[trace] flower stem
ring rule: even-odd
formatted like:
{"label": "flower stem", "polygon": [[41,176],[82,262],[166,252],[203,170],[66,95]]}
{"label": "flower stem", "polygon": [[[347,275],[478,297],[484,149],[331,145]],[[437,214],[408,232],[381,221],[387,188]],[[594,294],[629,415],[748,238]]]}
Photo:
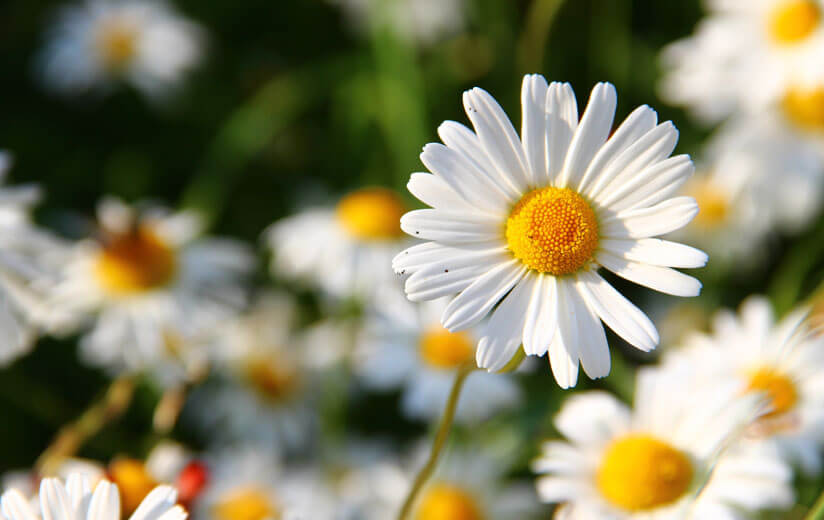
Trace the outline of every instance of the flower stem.
{"label": "flower stem", "polygon": [[463,385],[467,377],[476,367],[473,362],[459,368],[454,381],[432,445],[429,457],[425,464],[417,475],[398,516],[398,520],[405,520],[409,515],[419,493],[434,471],[436,467],[451,429],[460,395]]}
{"label": "flower stem", "polygon": [[36,461],[35,465],[40,475],[50,475],[57,469],[61,461],[72,456],[78,451],[85,441],[96,434],[107,424],[121,416],[131,403],[135,388],[135,382],[133,376],[127,375],[120,377],[112,382],[101,399],[85,410],[79,418],[61,428],[52,442]]}
{"label": "flower stem", "polygon": [[805,520],[824,520],[824,489],[821,494],[813,505],[808,513],[805,517]]}

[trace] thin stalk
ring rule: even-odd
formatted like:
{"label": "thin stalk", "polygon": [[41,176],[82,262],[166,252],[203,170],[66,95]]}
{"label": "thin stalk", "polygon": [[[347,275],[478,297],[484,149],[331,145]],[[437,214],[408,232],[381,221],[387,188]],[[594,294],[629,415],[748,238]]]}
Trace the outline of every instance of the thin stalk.
{"label": "thin stalk", "polygon": [[805,518],[805,520],[824,520],[824,489],[821,494],[811,508],[809,512]]}
{"label": "thin stalk", "polygon": [[398,516],[398,520],[405,520],[410,514],[419,493],[434,472],[447,440],[452,426],[457,405],[463,385],[468,375],[476,368],[473,363],[464,365],[458,370],[449,395],[448,400],[437,430],[428,459],[418,474],[405,500]]}

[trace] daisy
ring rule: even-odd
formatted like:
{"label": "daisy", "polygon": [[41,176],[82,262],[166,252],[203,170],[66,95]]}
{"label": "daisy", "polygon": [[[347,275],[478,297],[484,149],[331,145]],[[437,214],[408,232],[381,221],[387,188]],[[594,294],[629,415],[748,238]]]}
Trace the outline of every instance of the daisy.
{"label": "daisy", "polygon": [[162,0],[86,0],[79,4],[63,8],[55,20],[38,63],[43,82],[49,88],[62,93],[73,94],[94,89],[108,89],[115,81],[122,81],[130,84],[150,97],[159,97],[167,93],[181,81],[183,75],[200,60],[203,46],[203,35],[200,27],[176,13],[172,7]]}
{"label": "daisy", "polygon": [[240,282],[253,266],[253,258],[245,246],[230,240],[199,239],[204,224],[198,215],[190,212],[172,213],[160,207],[134,208],[114,199],[106,199],[99,207],[98,216],[100,231],[99,239],[79,242],[63,269],[62,277],[50,290],[50,305],[74,313],[79,325],[88,318],[93,321],[92,330],[81,340],[81,352],[90,363],[111,368],[114,372],[151,370],[161,384],[174,384],[186,378],[188,372],[200,370],[205,361],[206,353],[192,347],[199,336],[210,334],[218,324],[234,315],[244,302],[245,292]]}
{"label": "daisy", "polygon": [[435,174],[413,173],[408,185],[410,192],[433,208],[408,212],[401,220],[401,228],[412,236],[429,241],[401,252],[392,262],[397,273],[410,274],[404,287],[410,300],[421,301],[457,293],[442,313],[442,326],[453,332],[468,328],[492,313],[481,334],[476,356],[479,367],[496,370],[505,366],[523,344],[526,355],[548,354],[553,373],[560,386],[568,388],[577,382],[579,359],[586,374],[593,378],[607,376],[611,364],[601,320],[635,347],[648,352],[658,344],[658,334],[650,320],[597,273],[601,266],[628,280],[673,295],[696,296],[702,284],[670,267],[701,267],[708,258],[703,252],[680,244],[651,238],[683,227],[699,210],[693,198],[673,196],[694,169],[688,155],[671,156],[679,134],[670,122],[657,124],[657,114],[647,106],[639,107],[611,134],[617,95],[612,84],[598,84],[579,123],[576,99],[569,84],[547,83],[541,75],[525,76],[522,92],[523,124],[520,139],[500,106],[486,91],[476,88],[464,93],[464,106],[476,132],[449,120],[438,129],[444,144],[427,144],[420,159]]}
{"label": "daisy", "polygon": [[338,520],[335,497],[315,471],[305,468],[284,467],[272,452],[260,446],[247,445],[244,449],[216,454],[206,463],[210,470],[210,480],[193,511],[195,517],[214,520],[307,520],[311,519],[328,520]]}
{"label": "daisy", "polygon": [[[440,324],[440,317],[447,303],[444,299],[413,305],[395,291],[390,291],[378,297],[374,310],[368,314],[362,337],[355,358],[355,369],[367,386],[378,389],[402,388],[402,409],[405,415],[418,420],[432,420],[439,417],[446,403],[458,368],[468,363],[474,364],[476,343],[479,337],[478,331],[474,329],[451,333]],[[488,417],[498,410],[517,403],[520,393],[517,386],[507,375],[475,372],[468,376],[458,403],[456,420],[460,422],[477,422]]]}
{"label": "daisy", "polygon": [[333,3],[340,5],[347,17],[356,30],[368,34],[376,27],[388,27],[406,40],[423,46],[430,45],[459,31],[464,24],[465,18],[464,0],[394,0],[387,3],[373,0],[329,0]]}
{"label": "daisy", "polygon": [[762,297],[752,297],[743,302],[738,316],[727,310],[720,311],[715,317],[712,334],[694,334],[686,339],[682,348],[670,350],[664,358],[665,367],[691,366],[701,368],[695,372],[700,375],[695,384],[701,386],[711,386],[715,381],[728,382],[737,386],[740,392],[757,392],[766,394],[771,404],[771,411],[748,430],[750,440],[773,444],[788,461],[800,464],[807,474],[820,471],[822,463],[820,449],[824,441],[824,387],[821,376],[824,372],[824,337],[811,334],[804,322],[806,309],[795,311],[777,323],[769,303]]}
{"label": "daisy", "polygon": [[714,121],[740,110],[753,111],[781,101],[793,103],[793,97],[824,84],[824,70],[821,66],[821,54],[824,49],[824,3],[820,0],[710,0],[710,17],[702,22],[693,36],[673,44],[663,52],[663,62],[668,70],[662,85],[662,96],[676,103],[688,106],[702,119]]}
{"label": "daisy", "polygon": [[403,248],[406,240],[398,222],[407,208],[397,194],[387,189],[368,187],[352,192],[340,199],[335,208],[321,208],[309,209],[273,224],[266,232],[267,242],[273,253],[272,268],[273,274],[310,283],[335,297],[369,297],[376,288],[393,282],[389,265],[393,256]]}
{"label": "daisy", "polygon": [[[40,511],[37,511],[21,493],[15,489],[4,492],[0,501],[0,515],[5,520],[35,520],[57,518],[68,520],[117,520],[121,518],[121,505],[118,486],[106,480],[102,480],[92,489],[88,478],[80,474],[73,474],[64,482],[57,478],[46,478],[41,481],[39,496]],[[177,491],[169,486],[159,486],[154,488],[130,516],[130,520],[185,520],[188,516],[186,511],[177,504]]]}
{"label": "daisy", "polygon": [[[215,372],[221,378],[208,382],[192,394],[188,414],[207,431],[212,442],[233,443],[253,441],[291,450],[306,446],[313,438],[317,421],[314,401],[316,384],[314,367],[304,340],[296,332],[297,309],[292,299],[283,293],[266,293],[258,298],[250,310],[224,325],[213,341]],[[333,348],[337,343],[323,342],[324,348]]]}
{"label": "daisy", "polygon": [[537,481],[538,494],[544,502],[563,504],[555,516],[566,519],[630,519],[739,518],[740,510],[751,512],[764,508],[792,505],[791,472],[773,452],[753,452],[733,454],[723,450],[739,437],[743,428],[759,415],[760,396],[743,396],[734,385],[704,387],[688,384],[691,378],[683,373],[664,373],[646,369],[639,374],[633,410],[605,392],[591,391],[569,397],[555,419],[555,426],[567,441],[547,441],[532,468],[541,475]]}

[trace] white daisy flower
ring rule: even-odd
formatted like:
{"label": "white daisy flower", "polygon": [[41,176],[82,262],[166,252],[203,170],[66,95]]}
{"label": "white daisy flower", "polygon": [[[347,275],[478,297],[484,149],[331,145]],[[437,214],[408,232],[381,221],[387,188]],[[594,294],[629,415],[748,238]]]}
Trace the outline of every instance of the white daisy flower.
{"label": "white daisy flower", "polygon": [[[366,385],[378,389],[403,388],[401,407],[405,415],[418,420],[433,420],[440,416],[446,403],[458,368],[468,363],[474,363],[475,349],[479,336],[478,331],[473,329],[457,332],[448,332],[440,323],[440,317],[447,303],[444,299],[424,303],[417,306],[409,302],[397,291],[389,291],[379,296],[374,309],[368,314],[364,332],[355,355],[355,369]],[[521,393],[517,386],[507,375],[482,372],[474,372],[468,376],[456,410],[456,422],[477,422],[489,417],[496,411],[516,403]]]}
{"label": "white daisy flower", "polygon": [[711,386],[715,381],[728,382],[737,386],[740,392],[748,391],[767,394],[772,410],[747,431],[750,439],[774,444],[788,461],[799,463],[807,473],[819,472],[822,464],[820,449],[824,441],[824,387],[821,376],[824,372],[824,337],[812,335],[804,323],[806,309],[795,311],[776,324],[774,315],[768,302],[762,297],[752,297],[743,302],[738,316],[725,309],[716,314],[712,334],[695,334],[686,339],[682,348],[670,350],[664,358],[665,367],[677,367],[684,365],[695,367],[699,386]]}
{"label": "white daisy flower", "polygon": [[[232,443],[253,441],[286,449],[298,449],[312,440],[316,424],[314,367],[303,339],[295,333],[296,309],[293,300],[283,293],[268,293],[261,296],[248,312],[222,326],[214,341],[216,372],[224,377],[220,380],[207,383],[192,394],[189,408],[192,418],[207,431],[212,442]],[[334,344],[325,343],[324,348],[330,348]]]}
{"label": "white daisy flower", "polygon": [[793,95],[824,84],[824,70],[821,66],[821,54],[824,49],[824,3],[820,0],[709,0],[710,16],[699,25],[694,35],[671,45],[663,53],[664,64],[669,70],[662,84],[662,95],[671,101],[690,107],[700,118],[711,121],[720,119],[733,112],[757,110]]}
{"label": "white daisy flower", "polygon": [[271,520],[339,520],[334,495],[319,476],[311,469],[284,467],[272,453],[265,448],[246,445],[245,449],[218,454],[207,463],[210,473],[209,484],[193,509],[194,517],[215,520],[236,520],[240,519]]}
{"label": "white daisy flower", "polygon": [[394,282],[389,266],[393,256],[404,247],[407,240],[399,225],[399,219],[407,209],[397,194],[387,189],[370,187],[357,190],[343,197],[334,208],[321,208],[309,209],[273,224],[266,232],[268,244],[273,251],[272,274],[307,282],[336,297],[369,297],[377,288]]}
{"label": "white daisy flower", "polygon": [[203,46],[203,35],[200,27],[176,13],[170,5],[161,0],[86,0],[76,5],[63,8],[55,20],[38,63],[43,82],[49,88],[62,93],[73,94],[94,89],[108,89],[116,81],[127,82],[150,97],[162,97],[179,83],[186,72],[200,60]]}
{"label": "white daisy flower", "polygon": [[[72,474],[64,483],[61,479],[53,478],[43,479],[40,485],[39,499],[40,511],[35,510],[22,493],[14,489],[4,492],[0,501],[0,515],[5,520],[35,520],[57,518],[68,520],[119,520],[121,516],[121,505],[118,486],[106,480],[102,480],[92,489],[88,479],[82,474]],[[177,493],[175,489],[169,486],[159,486],[153,489],[129,518],[133,520],[185,520],[189,514],[180,506],[176,505]]]}
{"label": "white daisy flower", "polygon": [[764,508],[792,505],[791,472],[773,452],[734,453],[723,450],[741,435],[743,428],[757,417],[761,407],[758,396],[743,396],[735,385],[708,387],[688,384],[690,380],[685,374],[665,373],[646,369],[639,374],[633,410],[605,392],[591,391],[569,397],[555,419],[555,426],[567,440],[545,442],[541,456],[534,462],[533,469],[542,474],[537,481],[538,495],[546,502],[563,504],[555,517],[567,519],[668,519],[740,518],[740,511],[752,512]]}
{"label": "white daisy flower", "polygon": [[388,1],[378,0],[329,0],[340,6],[355,29],[368,34],[375,27],[389,27],[406,40],[421,45],[430,45],[457,32],[463,27],[465,20],[465,11],[464,0],[392,0]]}
{"label": "white daisy flower", "polygon": [[459,292],[442,313],[443,326],[453,332],[472,326],[491,313],[477,349],[477,365],[494,371],[506,365],[523,343],[526,354],[540,356],[547,352],[556,381],[565,388],[576,384],[579,360],[590,377],[603,377],[609,373],[610,356],[600,319],[635,347],[648,352],[658,344],[659,336],[649,319],[596,272],[601,266],[628,280],[672,295],[695,296],[700,292],[701,282],[670,267],[701,267],[708,258],[703,252],[683,245],[652,238],[682,228],[699,210],[693,198],[673,196],[694,169],[688,155],[670,157],[679,135],[671,122],[657,124],[657,114],[647,106],[639,107],[611,134],[617,95],[612,84],[598,84],[579,123],[576,99],[569,84],[547,83],[541,75],[525,76],[522,92],[523,125],[520,139],[500,106],[486,91],[476,88],[464,93],[464,106],[476,132],[449,120],[438,129],[444,144],[427,144],[420,158],[434,174],[414,173],[408,185],[411,193],[433,208],[408,212],[401,220],[401,228],[414,237],[430,241],[401,252],[392,263],[397,273],[411,274],[404,285],[412,301],[430,300]]}
{"label": "white daisy flower", "polygon": [[220,323],[234,315],[246,298],[240,280],[253,267],[253,259],[246,247],[232,240],[200,239],[202,220],[192,212],[172,213],[156,206],[140,211],[114,199],[106,199],[99,208],[100,239],[79,242],[64,268],[62,277],[50,291],[50,305],[73,312],[81,322],[86,316],[94,320],[93,329],[81,340],[81,352],[89,362],[108,367],[115,371],[151,369],[161,384],[173,384],[186,377],[187,370],[199,370],[205,362],[206,352],[192,347],[199,336],[210,334]]}

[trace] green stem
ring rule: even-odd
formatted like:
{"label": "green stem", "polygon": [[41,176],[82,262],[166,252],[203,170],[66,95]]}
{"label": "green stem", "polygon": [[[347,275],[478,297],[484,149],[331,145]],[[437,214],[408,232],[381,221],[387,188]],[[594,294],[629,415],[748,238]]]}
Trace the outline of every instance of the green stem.
{"label": "green stem", "polygon": [[436,467],[451,429],[460,395],[463,385],[467,377],[476,367],[472,364],[468,364],[461,367],[456,376],[435,436],[429,457],[425,464],[417,475],[398,516],[398,520],[404,520],[409,516],[419,493],[431,476]]}
{"label": "green stem", "polygon": [[526,26],[518,44],[518,51],[519,65],[524,73],[536,73],[542,70],[545,49],[549,35],[549,31],[557,13],[563,4],[563,0],[534,0],[528,12],[526,19]]}
{"label": "green stem", "polygon": [[821,494],[811,508],[809,512],[805,518],[805,520],[824,520],[824,489]]}

